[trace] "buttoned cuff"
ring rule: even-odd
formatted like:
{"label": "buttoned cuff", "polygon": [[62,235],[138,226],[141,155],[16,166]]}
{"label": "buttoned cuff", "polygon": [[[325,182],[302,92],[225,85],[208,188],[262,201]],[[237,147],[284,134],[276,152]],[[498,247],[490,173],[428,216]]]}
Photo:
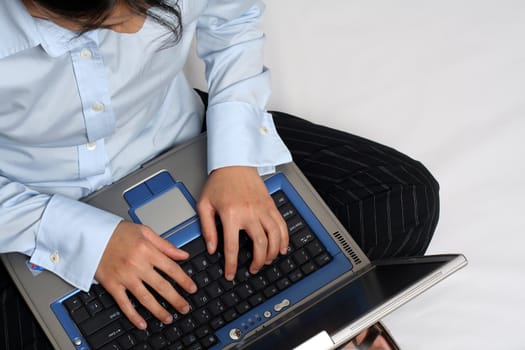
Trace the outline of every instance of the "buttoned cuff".
{"label": "buttoned cuff", "polygon": [[123,219],[118,216],[78,201],[59,195],[53,195],[44,212],[37,235],[37,240],[35,250],[32,255],[30,262],[40,266],[54,273],[69,283],[80,289],[87,291],[92,283],[97,268],[108,241],[117,226]]}
{"label": "buttoned cuff", "polygon": [[227,166],[252,166],[257,167],[261,175],[273,172],[276,165],[287,163],[292,160],[291,155],[276,131],[271,114],[265,112],[249,104],[242,102],[227,102],[210,106],[207,111],[208,163],[208,171]]}

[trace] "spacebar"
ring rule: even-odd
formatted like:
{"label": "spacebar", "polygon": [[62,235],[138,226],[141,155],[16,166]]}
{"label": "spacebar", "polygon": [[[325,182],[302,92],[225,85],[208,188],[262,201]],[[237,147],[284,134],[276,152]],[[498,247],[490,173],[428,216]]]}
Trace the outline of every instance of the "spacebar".
{"label": "spacebar", "polygon": [[88,337],[88,341],[94,349],[98,349],[107,343],[115,339],[121,335],[125,333],[125,331],[120,322],[116,322],[111,324],[105,327],[99,331]]}

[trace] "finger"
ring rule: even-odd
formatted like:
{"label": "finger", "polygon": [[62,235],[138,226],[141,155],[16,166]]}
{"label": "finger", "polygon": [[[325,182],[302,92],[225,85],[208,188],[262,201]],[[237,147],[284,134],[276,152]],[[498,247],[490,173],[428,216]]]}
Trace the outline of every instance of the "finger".
{"label": "finger", "polygon": [[[160,256],[155,261],[155,266],[166,274],[170,278],[174,281],[181,287],[189,293],[195,293],[197,290],[197,286],[195,283],[178,264],[166,257]],[[169,288],[165,289],[168,293],[175,289],[168,283]],[[164,280],[161,275],[156,274],[160,277]],[[160,293],[160,289],[156,291]],[[163,294],[160,295],[164,296]]]}
{"label": "finger", "polygon": [[189,258],[189,254],[183,250],[179,249],[168,241],[164,239],[159,236],[148,227],[146,226],[142,226],[142,232],[145,238],[149,240],[157,249],[174,260],[185,260]]}
{"label": "finger", "polygon": [[[134,295],[138,302],[148,310],[155,317],[162,322],[168,324],[173,321],[173,317],[158,301],[151,292],[147,289],[143,283],[137,283],[132,286],[128,287],[130,292]],[[157,286],[151,288],[159,288],[157,284]],[[151,281],[152,277],[149,278]],[[167,281],[164,282],[168,283]]]}
{"label": "finger", "polygon": [[110,293],[121,310],[128,319],[133,325],[139,329],[144,330],[147,328],[147,324],[143,317],[138,313],[136,309],[131,302],[123,287],[116,290],[105,287],[109,294]]}
{"label": "finger", "polygon": [[238,256],[239,246],[238,238],[239,234],[239,229],[237,225],[230,225],[223,222],[223,227],[224,247],[223,247],[225,259],[225,279],[232,281],[236,273]]}
{"label": "finger", "polygon": [[274,214],[279,228],[280,240],[280,244],[279,249],[280,253],[284,255],[287,254],[289,243],[289,236],[288,227],[284,219],[279,211],[277,210]]}
{"label": "finger", "polygon": [[271,216],[267,216],[269,217],[265,220],[263,222],[264,231],[266,232],[267,240],[267,249],[266,253],[265,264],[270,264],[277,256],[280,250],[280,245],[281,237],[280,228],[278,222]]}
{"label": "finger", "polygon": [[[177,292],[170,282],[169,282],[162,276],[156,272],[154,273],[150,273],[145,281],[148,285],[152,288],[163,298],[178,311],[183,314],[189,313],[190,308],[189,303]],[[148,308],[158,319],[166,323],[170,323],[168,318],[166,319],[160,317],[164,316],[162,312],[158,317],[154,312],[154,310]],[[186,276],[182,271],[178,271],[180,276]],[[196,291],[196,286],[194,286],[194,291]],[[192,286],[194,284],[191,282]],[[164,309],[165,311],[164,307],[160,306]]]}
{"label": "finger", "polygon": [[215,219],[215,211],[209,206],[202,202],[198,203],[197,207],[201,224],[201,230],[207,245],[207,250],[209,254],[214,254],[216,250],[218,242],[218,237]]}
{"label": "finger", "polygon": [[252,262],[250,266],[250,273],[254,274],[258,272],[268,259],[267,257],[268,243],[268,239],[266,233],[261,225],[252,225],[252,228],[246,230],[251,238],[253,243],[253,257]]}

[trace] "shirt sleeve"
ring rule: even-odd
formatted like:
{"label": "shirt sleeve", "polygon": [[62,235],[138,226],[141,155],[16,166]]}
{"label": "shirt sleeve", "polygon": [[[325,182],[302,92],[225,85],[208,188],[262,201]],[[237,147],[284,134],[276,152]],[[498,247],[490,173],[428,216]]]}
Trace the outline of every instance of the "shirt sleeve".
{"label": "shirt sleeve", "polygon": [[205,73],[208,84],[209,97],[207,115],[208,149],[208,172],[220,167],[235,165],[257,166],[261,174],[273,171],[276,165],[291,161],[291,155],[276,131],[271,115],[264,110],[271,91],[269,71],[263,65],[263,51],[264,35],[260,29],[261,19],[264,7],[260,1],[209,0],[208,6],[199,20],[197,27],[197,54],[203,59],[206,68]]}
{"label": "shirt sleeve", "polygon": [[74,286],[83,290],[88,290],[93,281],[95,272],[108,240],[122,218],[73,199],[58,195],[48,195],[39,193],[19,183],[11,181],[4,177],[0,177],[0,224],[2,228],[0,236],[0,252],[19,252],[32,257],[29,261],[54,273]]}

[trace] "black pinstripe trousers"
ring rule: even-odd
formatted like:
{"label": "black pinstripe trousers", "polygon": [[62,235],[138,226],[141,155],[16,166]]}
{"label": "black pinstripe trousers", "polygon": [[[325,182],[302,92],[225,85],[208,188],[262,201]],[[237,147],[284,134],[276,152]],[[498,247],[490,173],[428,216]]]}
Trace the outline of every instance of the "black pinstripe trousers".
{"label": "black pinstripe trousers", "polygon": [[[281,112],[272,112],[279,133],[291,152],[296,163],[360,246],[371,259],[390,257],[423,255],[431,239],[438,220],[439,212],[438,183],[422,164],[393,149],[360,137],[312,123]],[[51,349],[50,345],[5,271],[4,267],[0,265],[0,349],[12,350],[27,349]]]}
{"label": "black pinstripe trousers", "polygon": [[354,135],[315,124],[281,112],[272,112],[278,132],[290,150],[295,162],[370,259],[422,255],[430,242],[439,217],[439,184],[422,164],[391,148]]}

